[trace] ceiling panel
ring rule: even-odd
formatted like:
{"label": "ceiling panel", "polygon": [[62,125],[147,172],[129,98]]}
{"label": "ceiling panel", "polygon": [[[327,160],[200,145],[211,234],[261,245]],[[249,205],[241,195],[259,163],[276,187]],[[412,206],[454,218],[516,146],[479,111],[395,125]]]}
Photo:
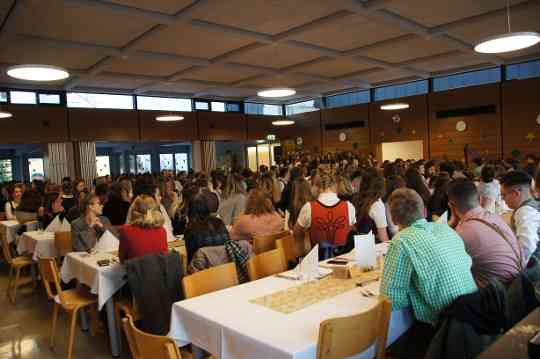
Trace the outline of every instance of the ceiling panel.
{"label": "ceiling panel", "polygon": [[254,42],[248,38],[210,31],[193,27],[187,24],[176,24],[171,26],[149,39],[144,41],[141,46],[143,50],[177,54],[210,59],[217,56],[246,45]]}
{"label": "ceiling panel", "polygon": [[403,78],[410,75],[401,71],[393,69],[382,69],[378,71],[371,71],[354,78],[370,82],[373,84],[395,80]]}
{"label": "ceiling panel", "polygon": [[406,34],[399,27],[386,24],[382,25],[359,15],[355,14],[335,22],[294,37],[297,40],[307,42],[321,46],[341,50],[348,50],[399,36]]}
{"label": "ceiling panel", "polygon": [[171,15],[176,13],[193,2],[194,1],[188,0],[128,0],[107,0],[110,2],[128,6],[135,7],[141,9],[159,12],[169,14]]}
{"label": "ceiling panel", "polygon": [[259,88],[282,87],[293,87],[297,85],[305,83],[307,79],[294,75],[288,75],[286,76],[271,76],[259,78],[249,82],[250,83],[245,85],[249,87]]}
{"label": "ceiling panel", "polygon": [[14,2],[14,0],[4,0],[0,2],[0,24],[4,23],[3,22]]}
{"label": "ceiling panel", "polygon": [[411,61],[410,63],[417,68],[426,71],[431,72],[435,72],[448,71],[452,69],[456,69],[461,68],[468,66],[472,66],[480,64],[485,62],[485,60],[473,54],[467,53],[453,52],[451,55],[447,56],[434,57],[419,61]]}
{"label": "ceiling panel", "polygon": [[212,96],[228,98],[242,98],[250,96],[254,94],[254,89],[238,88],[214,87],[215,88],[210,88],[202,91],[201,95],[206,96]]}
{"label": "ceiling panel", "polygon": [[284,45],[270,45],[241,54],[236,55],[230,58],[230,62],[235,62],[268,67],[277,68],[281,68],[312,60],[320,57],[320,54],[313,52],[313,51],[301,49]]}
{"label": "ceiling panel", "polygon": [[[427,26],[435,26],[455,21],[461,19],[481,14],[506,7],[506,0],[445,0],[433,2],[432,0],[408,0],[406,1],[389,1],[385,8],[393,12]],[[511,0],[512,6],[527,0]]]}
{"label": "ceiling panel", "polygon": [[434,55],[447,52],[454,49],[439,39],[428,40],[415,36],[397,42],[389,43],[383,46],[378,46],[363,53],[363,55],[392,63],[398,63],[411,60],[416,58]]}
{"label": "ceiling panel", "polygon": [[135,56],[132,56],[125,59],[123,58],[119,58],[115,59],[111,66],[108,67],[107,71],[130,74],[134,74],[154,76],[162,76],[162,77],[171,75],[177,72],[191,67],[190,65],[180,64],[175,61],[149,59]]}
{"label": "ceiling panel", "polygon": [[200,10],[196,11],[195,17],[206,21],[233,26],[253,31],[271,34],[276,34],[297,26],[327,15],[339,10],[331,1],[310,1],[308,5],[305,0],[228,0],[226,1],[214,1],[211,6],[204,7]]}
{"label": "ceiling panel", "polygon": [[343,58],[338,59],[329,59],[324,62],[316,64],[304,66],[298,69],[298,71],[316,75],[319,75],[327,77],[336,77],[344,75],[350,73],[369,69],[371,65],[357,63],[349,59]]}
{"label": "ceiling panel", "polygon": [[217,64],[205,68],[201,68],[193,72],[188,73],[181,78],[209,81],[224,82],[224,83],[237,81],[247,77],[255,76],[261,72],[250,70],[232,70],[221,65]]}
{"label": "ceiling panel", "polygon": [[124,46],[130,41],[149,29],[154,25],[151,21],[147,21],[142,18],[81,5],[78,5],[63,1],[46,0],[26,2],[25,6],[24,15],[16,20],[16,32],[24,34],[29,34],[43,37],[119,47]]}
{"label": "ceiling panel", "polygon": [[105,88],[104,89],[110,88],[115,89],[123,89],[132,90],[140,87],[148,83],[148,80],[142,80],[133,78],[129,78],[109,76],[97,76],[92,78],[87,79],[78,84],[77,88],[78,87]]}

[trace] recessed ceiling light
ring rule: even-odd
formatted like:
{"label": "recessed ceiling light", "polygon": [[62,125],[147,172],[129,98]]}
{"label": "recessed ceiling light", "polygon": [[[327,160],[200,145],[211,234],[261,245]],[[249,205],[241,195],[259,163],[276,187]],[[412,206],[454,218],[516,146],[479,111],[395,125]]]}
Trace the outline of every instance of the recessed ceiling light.
{"label": "recessed ceiling light", "polygon": [[171,122],[180,121],[184,119],[184,117],[183,116],[175,115],[161,115],[163,116],[158,116],[154,119],[156,119],[156,121],[165,122]]}
{"label": "recessed ceiling light", "polygon": [[297,93],[296,92],[295,90],[291,88],[272,88],[270,89],[262,90],[257,93],[260,97],[276,98],[283,97],[291,96]]}
{"label": "recessed ceiling light", "polygon": [[293,125],[295,122],[291,120],[277,120],[272,122],[272,125],[278,126],[282,126]]}
{"label": "recessed ceiling light", "polygon": [[506,5],[506,33],[504,34],[493,36],[483,40],[474,47],[474,50],[479,53],[495,54],[515,51],[527,48],[535,45],[540,42],[540,34],[537,32],[511,32],[510,5],[510,0],[507,0]]}
{"label": "recessed ceiling light", "polygon": [[0,119],[9,118],[13,116],[12,113],[6,111],[0,110]]}
{"label": "recessed ceiling light", "polygon": [[8,68],[7,73],[10,77],[23,80],[41,82],[56,81],[65,79],[69,77],[69,73],[66,70],[59,67],[48,65],[32,64],[27,65],[18,65]]}
{"label": "recessed ceiling light", "polygon": [[392,103],[388,104],[382,105],[380,107],[381,110],[397,110],[406,109],[410,107],[408,103]]}

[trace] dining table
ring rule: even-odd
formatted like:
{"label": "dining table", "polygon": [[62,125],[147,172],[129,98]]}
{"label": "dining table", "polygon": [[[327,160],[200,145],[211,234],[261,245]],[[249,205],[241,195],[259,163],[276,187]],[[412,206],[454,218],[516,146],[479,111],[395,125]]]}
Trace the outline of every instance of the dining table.
{"label": "dining table", "polygon": [[[17,233],[21,225],[17,220],[5,220],[0,222],[0,234],[4,236],[8,243],[16,242],[17,237]],[[38,221],[33,221],[26,223],[27,230],[36,230],[38,227]]]}
{"label": "dining table", "polygon": [[17,252],[21,255],[31,255],[32,259],[36,261],[43,257],[56,257],[57,253],[55,245],[55,233],[48,231],[39,230],[35,231],[28,231],[23,233],[19,238],[17,245]]}

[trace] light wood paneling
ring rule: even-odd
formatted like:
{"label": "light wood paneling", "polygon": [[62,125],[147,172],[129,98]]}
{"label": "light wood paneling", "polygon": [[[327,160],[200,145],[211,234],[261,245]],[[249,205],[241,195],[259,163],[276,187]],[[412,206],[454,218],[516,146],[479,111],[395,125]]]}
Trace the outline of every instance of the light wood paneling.
{"label": "light wood paneling", "polygon": [[[324,153],[330,152],[351,151],[366,155],[370,150],[369,110],[369,105],[359,105],[344,107],[328,109],[323,110],[321,114],[322,118],[322,127],[323,149]],[[349,123],[357,121],[365,121],[366,128],[355,127],[353,128],[333,129],[326,129],[326,125],[336,125]],[[344,132],[346,136],[346,141],[339,141],[339,135]],[[358,146],[356,151],[354,148],[355,142]]]}
{"label": "light wood paneling", "polygon": [[139,141],[139,130],[138,115],[137,111],[129,110],[82,109],[69,109],[69,116],[70,134],[71,140],[80,141]]}
{"label": "light wood paneling", "polygon": [[[500,89],[498,84],[489,85],[465,88],[442,92],[432,93],[429,96],[430,141],[431,153],[431,158],[441,158],[446,156],[450,159],[464,160],[464,148],[467,144],[473,152],[485,158],[500,159],[502,143],[501,136],[500,101]],[[496,113],[488,114],[442,118],[436,118],[437,111],[464,109],[472,107],[496,105]],[[462,132],[456,131],[456,123],[463,120],[468,128]]]}
{"label": "light wood paneling", "polygon": [[282,120],[285,118],[278,116],[268,116],[250,115],[246,115],[247,127],[247,140],[259,140],[266,139],[267,134],[276,134],[277,128],[276,126],[272,125],[272,121]]}
{"label": "light wood paneling", "polygon": [[12,113],[13,117],[5,119],[0,119],[0,142],[9,144],[22,143],[36,143],[63,142],[68,141],[68,130],[67,113],[66,108],[59,106],[14,105],[6,105],[1,108]]}
{"label": "light wood paneling", "polygon": [[175,141],[179,140],[186,141],[194,140],[198,139],[197,122],[196,113],[192,112],[178,113],[174,113],[184,117],[185,120],[173,122],[161,122],[154,120],[157,116],[170,114],[169,112],[153,111],[139,111],[139,118],[141,130],[141,141]]}
{"label": "light wood paneling", "polygon": [[244,115],[239,113],[226,113],[206,112],[197,112],[197,116],[199,127],[199,135],[201,140],[237,140],[242,141],[247,139],[247,130],[246,119]]}

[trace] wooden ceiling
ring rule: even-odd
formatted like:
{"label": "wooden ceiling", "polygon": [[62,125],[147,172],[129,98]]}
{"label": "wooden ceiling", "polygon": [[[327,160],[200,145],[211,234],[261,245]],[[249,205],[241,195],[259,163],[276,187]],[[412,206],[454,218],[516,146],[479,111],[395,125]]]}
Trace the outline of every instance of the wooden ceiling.
{"label": "wooden ceiling", "polygon": [[[257,89],[278,86],[296,87],[298,94],[284,101],[353,89],[374,87],[380,84],[425,78],[434,75],[513,62],[540,56],[540,46],[499,56],[487,56],[474,53],[473,46],[480,38],[505,32],[505,0],[229,0],[1,0],[0,5],[0,86],[36,86],[7,78],[3,72],[9,65],[25,63],[41,63],[62,66],[70,70],[73,76],[63,83],[52,83],[41,87],[79,91],[92,91],[261,100],[256,98]],[[540,31],[540,0],[512,0],[511,5],[512,31]]]}

